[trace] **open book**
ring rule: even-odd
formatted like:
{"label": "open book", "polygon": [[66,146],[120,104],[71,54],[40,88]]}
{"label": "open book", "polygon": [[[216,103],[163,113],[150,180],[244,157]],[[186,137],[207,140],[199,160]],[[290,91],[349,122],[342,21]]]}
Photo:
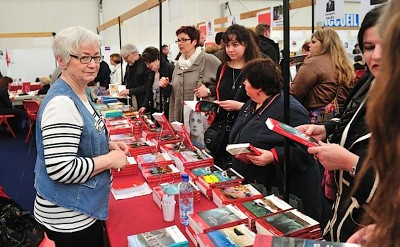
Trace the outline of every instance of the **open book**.
{"label": "open book", "polygon": [[215,102],[200,100],[202,101],[185,101],[184,104],[185,104],[192,110],[196,112],[205,112],[216,111],[219,106],[218,104],[214,103]]}
{"label": "open book", "polygon": [[254,155],[258,156],[262,154],[253,146],[249,143],[240,143],[238,144],[231,144],[227,145],[226,150],[228,152],[233,155],[238,155],[243,154],[250,155]]}
{"label": "open book", "polygon": [[306,146],[311,147],[319,146],[318,141],[313,138],[302,133],[300,131],[293,127],[285,124],[274,119],[270,118],[269,117],[266,121],[266,125],[267,125],[269,129],[279,134],[289,138]]}
{"label": "open book", "polygon": [[115,97],[119,95],[119,93],[126,89],[126,85],[109,84],[109,87],[110,95]]}

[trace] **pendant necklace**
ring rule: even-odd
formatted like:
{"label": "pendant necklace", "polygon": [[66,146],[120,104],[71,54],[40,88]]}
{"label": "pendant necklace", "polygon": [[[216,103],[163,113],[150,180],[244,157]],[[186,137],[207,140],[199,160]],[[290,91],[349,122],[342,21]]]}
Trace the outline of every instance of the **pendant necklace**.
{"label": "pendant necklace", "polygon": [[236,88],[236,83],[237,81],[240,77],[242,73],[242,72],[241,70],[239,74],[235,79],[235,70],[233,67],[232,69],[233,73],[232,71],[233,81],[232,90],[235,90]]}

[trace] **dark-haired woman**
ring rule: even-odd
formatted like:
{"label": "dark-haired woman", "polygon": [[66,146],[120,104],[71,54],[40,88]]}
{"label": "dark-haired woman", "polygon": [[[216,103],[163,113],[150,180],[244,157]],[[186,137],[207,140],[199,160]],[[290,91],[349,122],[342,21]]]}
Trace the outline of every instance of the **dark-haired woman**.
{"label": "dark-haired woman", "polygon": [[158,49],[154,47],[148,47],[143,51],[142,55],[142,59],[146,66],[152,70],[152,72],[150,75],[150,81],[152,86],[147,89],[145,100],[145,106],[138,110],[141,112],[149,111],[152,112],[163,112],[168,119],[169,113],[169,97],[171,93],[172,88],[169,82],[172,81],[172,75],[175,67],[167,60],[165,60],[163,56],[160,61],[160,53]]}
{"label": "dark-haired woman", "polygon": [[[222,38],[225,45],[223,53],[224,61],[228,61],[219,66],[216,77],[218,81],[215,95],[219,106],[219,110],[214,120],[215,123],[219,122],[228,118],[232,121],[232,125],[235,120],[239,111],[245,102],[249,99],[243,87],[243,78],[241,70],[246,63],[247,62],[260,57],[259,49],[249,31],[243,26],[235,24],[227,29]],[[212,152],[216,164],[225,169],[231,167],[231,156],[224,150],[220,150],[217,152]],[[227,133],[225,142],[228,143],[229,133]]]}
{"label": "dark-haired woman", "polygon": [[[283,82],[281,71],[278,66],[270,58],[253,60],[247,63],[242,70],[245,88],[247,94],[250,98],[242,107],[230,133],[229,143],[250,143],[261,152],[260,156],[247,155],[247,162],[242,159],[233,158],[233,168],[244,176],[245,182],[265,185],[268,191],[274,187],[282,189],[283,183],[283,178],[282,169],[284,150],[284,137],[268,129],[265,122],[270,117],[280,121],[284,121],[284,94],[281,88]],[[307,153],[306,147],[301,144],[293,142],[289,142],[289,152],[291,162],[287,168],[287,172],[289,176],[287,187],[287,191],[301,199],[303,206],[303,212],[314,219],[319,220],[321,211],[320,190],[320,180],[319,169],[313,157]],[[302,124],[309,123],[308,112],[294,97],[290,96],[290,124],[295,126]]]}
{"label": "dark-haired woman", "polygon": [[5,76],[0,79],[0,115],[15,115],[15,117],[14,118],[10,118],[7,120],[13,130],[14,131],[18,131],[20,128],[18,123],[20,122],[22,117],[25,113],[21,110],[13,107],[8,92],[9,85],[14,81],[9,77]]}

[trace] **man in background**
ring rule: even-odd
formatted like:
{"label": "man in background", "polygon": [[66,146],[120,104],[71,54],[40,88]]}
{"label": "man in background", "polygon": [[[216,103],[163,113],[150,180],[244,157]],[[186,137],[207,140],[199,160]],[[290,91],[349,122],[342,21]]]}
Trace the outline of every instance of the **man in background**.
{"label": "man in background", "polygon": [[121,47],[120,54],[121,56],[127,64],[123,81],[122,85],[126,85],[127,89],[123,90],[118,94],[121,96],[125,96],[129,95],[132,99],[132,107],[139,109],[145,105],[145,96],[146,92],[151,85],[150,81],[150,77],[151,71],[145,64],[142,60],[140,55],[135,45],[131,44],[127,44]]}
{"label": "man in background", "polygon": [[266,23],[261,23],[256,26],[256,27],[255,31],[259,37],[260,41],[260,48],[261,52],[271,58],[274,62],[278,64],[279,62],[280,57],[279,52],[279,45],[269,38],[270,36],[270,27],[271,26]]}
{"label": "man in background", "polygon": [[165,61],[169,61],[168,59],[169,51],[170,53],[169,46],[166,44],[165,44],[161,46],[161,56],[164,60],[165,58]]}
{"label": "man in background", "polygon": [[203,31],[202,29],[198,29],[198,30],[200,34],[198,45],[199,46],[203,48],[205,44],[206,39],[206,35]]}
{"label": "man in background", "polygon": [[223,53],[224,45],[222,41],[223,32],[218,32],[215,36],[215,40],[216,46],[217,44],[220,48],[221,49],[213,54],[214,55],[222,62],[223,60]]}

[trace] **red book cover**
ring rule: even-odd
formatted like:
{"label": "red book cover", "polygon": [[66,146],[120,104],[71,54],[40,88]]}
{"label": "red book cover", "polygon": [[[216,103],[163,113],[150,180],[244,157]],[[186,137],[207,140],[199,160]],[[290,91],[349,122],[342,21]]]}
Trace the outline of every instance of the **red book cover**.
{"label": "red book cover", "polygon": [[129,124],[113,125],[111,125],[107,126],[107,129],[110,135],[121,134],[133,134],[133,132],[131,124],[127,123]]}
{"label": "red book cover", "polygon": [[175,121],[172,124],[171,122],[171,126],[176,134],[181,138],[181,140],[185,147],[186,147],[193,151],[195,150],[195,147],[191,141],[190,136],[183,123]]}
{"label": "red book cover", "polygon": [[231,144],[227,145],[226,150],[228,152],[245,163],[249,163],[249,158],[248,160],[247,155],[253,155],[257,156],[261,155],[261,152],[254,147],[251,143],[241,143],[237,144]]}
{"label": "red book cover", "polygon": [[114,178],[118,178],[119,177],[129,175],[127,176],[133,175],[137,175],[138,169],[138,167],[135,159],[133,158],[135,157],[127,157],[128,162],[129,164],[122,168],[118,169],[111,169],[112,174]]}
{"label": "red book cover", "polygon": [[266,121],[266,125],[267,125],[269,129],[279,134],[289,138],[304,145],[309,147],[313,147],[318,146],[318,141],[311,137],[307,136],[299,131],[295,128],[290,126],[269,117]]}
{"label": "red book cover", "polygon": [[197,212],[189,215],[189,226],[193,229],[196,234],[206,232],[212,230],[224,228],[226,227],[238,225],[243,223],[247,223],[247,217],[238,209],[233,205],[227,205],[222,207],[206,210],[201,212]]}
{"label": "red book cover", "polygon": [[129,122],[128,118],[124,117],[118,117],[114,118],[110,118],[106,119],[106,125],[108,126],[112,126],[121,125],[130,124],[130,120]]}
{"label": "red book cover", "polygon": [[185,227],[185,230],[188,236],[192,242],[195,246],[198,246],[197,237],[197,235],[192,228],[189,225]]}
{"label": "red book cover", "polygon": [[167,119],[163,113],[162,113],[157,112],[152,114],[153,117],[161,127],[162,130],[167,132],[171,135],[173,135],[176,133],[171,125],[171,124]]}
{"label": "red book cover", "polygon": [[246,184],[244,185],[230,186],[226,188],[218,188],[212,189],[212,194],[213,202],[219,207],[224,205],[243,202],[250,201],[254,200],[255,199],[263,198],[263,195],[250,184]]}
{"label": "red book cover", "polygon": [[180,181],[180,179],[181,175],[179,170],[173,165],[167,165],[165,166],[158,167],[144,168],[142,169],[142,173],[145,179],[149,182],[161,184],[161,183],[166,182]]}
{"label": "red book cover", "polygon": [[157,153],[151,153],[138,155],[136,159],[137,162],[140,169],[154,167],[158,167],[173,164],[173,162],[169,155],[165,153],[155,152]]}

